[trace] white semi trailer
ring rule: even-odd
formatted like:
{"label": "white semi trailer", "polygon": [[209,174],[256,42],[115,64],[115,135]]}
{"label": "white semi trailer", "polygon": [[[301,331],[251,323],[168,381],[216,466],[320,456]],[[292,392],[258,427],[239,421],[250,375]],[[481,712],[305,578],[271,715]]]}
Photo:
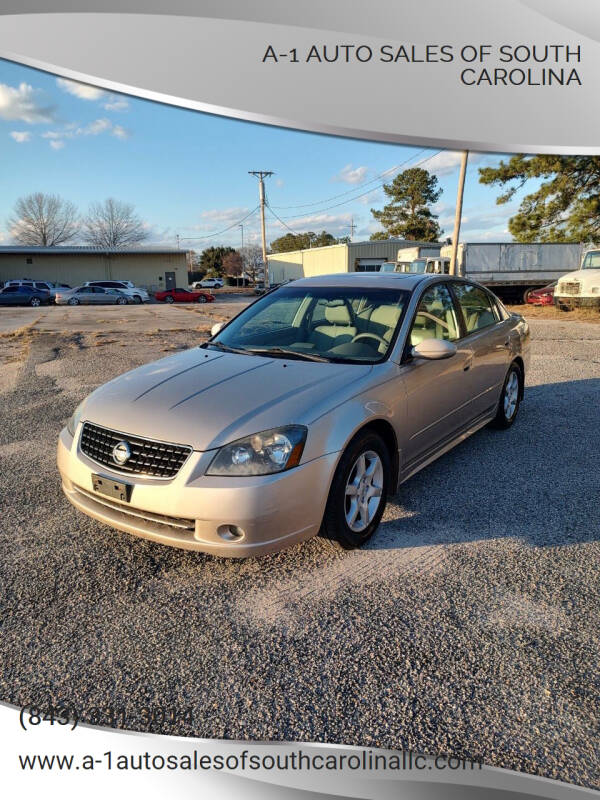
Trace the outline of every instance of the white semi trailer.
{"label": "white semi trailer", "polygon": [[[489,287],[500,297],[508,302],[523,302],[532,289],[540,288],[556,281],[567,272],[578,269],[583,254],[589,245],[578,244],[530,243],[462,243],[458,245],[457,262],[457,274],[477,281]],[[424,264],[416,258],[413,269],[398,269],[398,271],[409,271],[448,274],[449,270],[452,245],[442,245],[439,255],[427,257]]]}

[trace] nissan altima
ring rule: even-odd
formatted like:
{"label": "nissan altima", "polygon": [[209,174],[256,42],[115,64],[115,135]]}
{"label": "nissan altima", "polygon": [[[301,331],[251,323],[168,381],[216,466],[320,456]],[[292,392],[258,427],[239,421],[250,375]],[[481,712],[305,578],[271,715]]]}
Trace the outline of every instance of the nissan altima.
{"label": "nissan altima", "polygon": [[388,497],[401,483],[488,423],[507,430],[514,423],[522,400],[529,353],[529,327],[521,316],[509,313],[493,294],[476,283],[450,276],[367,273],[303,278],[263,295],[225,325],[216,325],[208,342],[126,373],[95,390],[78,406],[58,440],[58,465],[66,498],[81,511],[113,527],[161,543],[223,556],[250,557],[281,549],[320,533],[350,548],[362,545],[377,531]]}

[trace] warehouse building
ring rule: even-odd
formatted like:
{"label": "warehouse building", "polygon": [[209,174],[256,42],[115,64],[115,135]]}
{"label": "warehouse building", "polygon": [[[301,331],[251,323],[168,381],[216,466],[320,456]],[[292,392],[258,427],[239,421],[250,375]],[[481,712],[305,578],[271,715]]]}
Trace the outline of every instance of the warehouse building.
{"label": "warehouse building", "polygon": [[398,249],[402,247],[423,245],[432,243],[419,242],[402,239],[390,239],[379,241],[368,241],[312,248],[268,255],[269,279],[270,283],[275,283],[318,275],[349,272],[378,271],[383,263],[396,260]]}
{"label": "warehouse building", "polygon": [[128,280],[151,291],[178,286],[188,287],[188,252],[174,248],[160,247],[104,248],[68,246],[49,247],[3,246],[0,250],[0,282],[25,278],[61,282],[74,287],[90,280]]}

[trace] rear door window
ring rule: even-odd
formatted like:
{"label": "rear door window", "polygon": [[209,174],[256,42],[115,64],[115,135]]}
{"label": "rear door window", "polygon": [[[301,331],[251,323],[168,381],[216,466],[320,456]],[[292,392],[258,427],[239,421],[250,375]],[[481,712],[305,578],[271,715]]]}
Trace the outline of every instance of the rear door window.
{"label": "rear door window", "polygon": [[498,322],[498,312],[492,299],[484,289],[471,284],[459,282],[453,284],[453,289],[462,313],[467,335],[488,327]]}

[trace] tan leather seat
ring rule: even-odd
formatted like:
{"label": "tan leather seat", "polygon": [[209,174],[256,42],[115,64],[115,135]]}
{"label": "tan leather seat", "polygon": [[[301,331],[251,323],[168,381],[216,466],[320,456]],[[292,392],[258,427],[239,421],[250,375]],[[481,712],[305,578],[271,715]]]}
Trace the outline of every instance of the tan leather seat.
{"label": "tan leather seat", "polygon": [[309,338],[317,350],[324,351],[341,344],[343,344],[351,341],[357,333],[357,328],[353,326],[349,311],[345,303],[327,305],[324,309],[324,314],[327,324],[321,323],[314,328]]}
{"label": "tan leather seat", "polygon": [[[377,306],[371,313],[365,332],[373,333],[383,338],[386,344],[390,342],[392,338],[402,310],[397,304],[393,305],[390,304]],[[383,343],[379,343],[379,352],[383,352],[388,348]]]}

